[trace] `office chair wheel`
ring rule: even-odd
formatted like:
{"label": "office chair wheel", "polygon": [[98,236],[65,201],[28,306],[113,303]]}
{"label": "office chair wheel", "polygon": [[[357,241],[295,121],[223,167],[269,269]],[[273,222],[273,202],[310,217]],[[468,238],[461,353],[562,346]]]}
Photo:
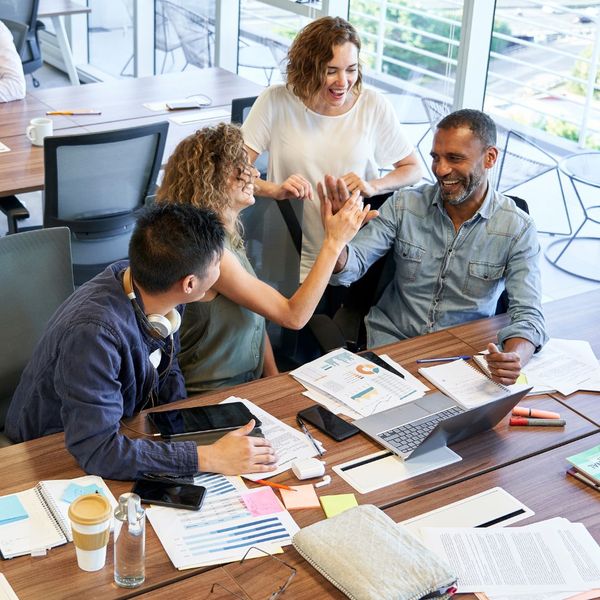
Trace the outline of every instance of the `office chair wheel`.
{"label": "office chair wheel", "polygon": [[34,87],[36,88],[40,87],[40,83],[39,80],[32,75],[32,82]]}

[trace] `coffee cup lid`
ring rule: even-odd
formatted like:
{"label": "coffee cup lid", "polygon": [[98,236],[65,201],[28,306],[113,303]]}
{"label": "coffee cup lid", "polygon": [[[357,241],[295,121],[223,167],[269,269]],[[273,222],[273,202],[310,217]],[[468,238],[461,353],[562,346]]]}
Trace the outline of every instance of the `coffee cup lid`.
{"label": "coffee cup lid", "polygon": [[100,494],[96,493],[81,496],[75,499],[69,506],[68,515],[71,520],[82,525],[94,525],[102,523],[109,519],[112,512],[112,508],[107,498]]}

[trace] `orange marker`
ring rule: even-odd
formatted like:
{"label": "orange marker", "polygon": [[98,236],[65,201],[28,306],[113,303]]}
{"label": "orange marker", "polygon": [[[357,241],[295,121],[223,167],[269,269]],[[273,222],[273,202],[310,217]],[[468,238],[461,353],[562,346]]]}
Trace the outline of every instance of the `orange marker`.
{"label": "orange marker", "polygon": [[560,419],[560,414],[555,412],[535,409],[517,406],[512,409],[512,414],[516,416],[529,417],[535,418],[550,419]]}
{"label": "orange marker", "polygon": [[257,483],[261,485],[268,486],[273,488],[282,489],[290,491],[299,491],[287,485],[266,481],[267,480],[258,479],[260,480],[255,480],[255,483]]}

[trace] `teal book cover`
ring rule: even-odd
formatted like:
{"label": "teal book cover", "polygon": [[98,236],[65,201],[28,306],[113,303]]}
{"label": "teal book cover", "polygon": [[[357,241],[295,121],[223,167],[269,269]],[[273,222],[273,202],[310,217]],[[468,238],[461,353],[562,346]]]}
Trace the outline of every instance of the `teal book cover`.
{"label": "teal book cover", "polygon": [[571,463],[574,467],[588,476],[600,484],[600,444],[583,452],[567,457],[567,461]]}

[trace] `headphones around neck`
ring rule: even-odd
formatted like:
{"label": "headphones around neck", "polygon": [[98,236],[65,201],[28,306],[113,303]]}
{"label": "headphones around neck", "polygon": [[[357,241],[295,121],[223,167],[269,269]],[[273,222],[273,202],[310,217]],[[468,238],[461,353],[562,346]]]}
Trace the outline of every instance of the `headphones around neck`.
{"label": "headphones around neck", "polygon": [[167,315],[153,314],[146,315],[139,306],[133,285],[133,280],[130,268],[128,266],[123,275],[123,286],[124,290],[131,302],[135,312],[141,323],[152,337],[156,339],[165,339],[177,332],[181,324],[181,315],[176,309],[172,309]]}

